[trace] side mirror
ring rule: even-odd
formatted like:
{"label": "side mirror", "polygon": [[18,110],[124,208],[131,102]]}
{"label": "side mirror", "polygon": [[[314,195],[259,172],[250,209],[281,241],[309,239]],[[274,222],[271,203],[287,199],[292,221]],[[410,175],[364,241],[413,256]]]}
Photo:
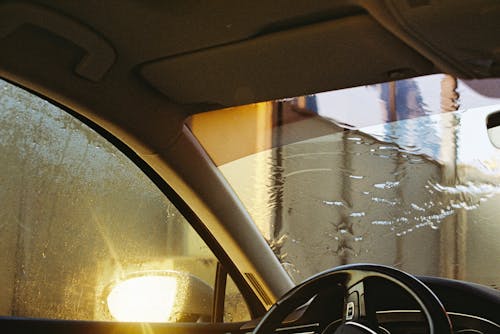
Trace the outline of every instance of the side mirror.
{"label": "side mirror", "polygon": [[213,289],[205,282],[189,273],[173,271],[146,271],[133,273],[108,285],[104,292],[103,299],[111,316],[116,320],[130,322],[191,322],[210,321],[212,312]]}
{"label": "side mirror", "polygon": [[490,141],[496,148],[500,148],[500,112],[496,112],[489,115],[488,114],[487,121],[487,130]]}

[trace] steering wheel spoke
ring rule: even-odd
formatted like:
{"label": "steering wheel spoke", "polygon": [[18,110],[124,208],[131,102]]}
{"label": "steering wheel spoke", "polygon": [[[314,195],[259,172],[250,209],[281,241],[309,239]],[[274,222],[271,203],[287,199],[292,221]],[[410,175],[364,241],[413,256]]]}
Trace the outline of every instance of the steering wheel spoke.
{"label": "steering wheel spoke", "polygon": [[368,290],[369,286],[366,282],[366,279],[371,276],[369,272],[354,272],[348,279],[346,286],[346,291],[344,299],[343,315],[342,324],[351,323],[357,323],[370,328],[378,328],[376,312],[367,301],[366,295],[370,296]]}
{"label": "steering wheel spoke", "polygon": [[365,299],[365,285],[363,280],[348,287],[346,291],[344,303],[344,312],[343,317],[344,321],[363,321],[367,317],[367,313]]}

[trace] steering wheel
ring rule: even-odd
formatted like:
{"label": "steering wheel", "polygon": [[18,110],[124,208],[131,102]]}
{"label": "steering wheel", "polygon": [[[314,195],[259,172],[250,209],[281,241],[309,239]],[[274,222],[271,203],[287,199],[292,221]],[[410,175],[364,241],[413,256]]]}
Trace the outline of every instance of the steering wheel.
{"label": "steering wheel", "polygon": [[266,334],[273,333],[290,313],[300,306],[306,303],[319,293],[325,289],[337,286],[344,291],[344,302],[342,322],[334,333],[356,334],[379,333],[375,312],[370,312],[365,301],[365,288],[364,279],[371,277],[378,277],[392,282],[407,291],[410,296],[420,305],[428,324],[430,334],[453,334],[451,322],[441,302],[431,290],[415,277],[399,270],[386,266],[371,264],[353,264],[334,268],[311,277],[291,290],[272,306],[254,330],[252,334]]}

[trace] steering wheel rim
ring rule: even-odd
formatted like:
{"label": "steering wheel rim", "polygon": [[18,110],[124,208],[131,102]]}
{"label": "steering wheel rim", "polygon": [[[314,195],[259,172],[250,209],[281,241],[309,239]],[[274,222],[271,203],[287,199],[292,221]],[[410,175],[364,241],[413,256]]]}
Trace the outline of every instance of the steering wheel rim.
{"label": "steering wheel rim", "polygon": [[[394,268],[386,266],[373,264],[351,264],[330,269],[313,276],[292,289],[273,305],[261,320],[252,333],[255,334],[266,334],[271,333],[280,326],[283,320],[293,311],[300,306],[305,304],[326,287],[331,287],[335,284],[343,288],[347,291],[369,277],[380,277],[390,281],[402,288],[418,303],[422,310],[427,321],[430,334],[453,334],[451,322],[443,305],[436,295],[423,283],[414,276]],[[346,321],[344,314],[342,324],[352,323],[352,321]]]}

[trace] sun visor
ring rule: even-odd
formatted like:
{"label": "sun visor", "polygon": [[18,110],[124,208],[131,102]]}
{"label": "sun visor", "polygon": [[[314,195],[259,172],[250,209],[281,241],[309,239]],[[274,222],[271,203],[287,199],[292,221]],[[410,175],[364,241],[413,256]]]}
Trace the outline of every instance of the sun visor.
{"label": "sun visor", "polygon": [[314,24],[260,36],[235,43],[153,61],[140,67],[140,74],[153,86],[172,100],[179,103],[206,103],[227,106],[232,106],[323,91],[404,78],[412,76],[432,73],[434,69],[433,64],[381,27],[370,15],[363,14]]}

